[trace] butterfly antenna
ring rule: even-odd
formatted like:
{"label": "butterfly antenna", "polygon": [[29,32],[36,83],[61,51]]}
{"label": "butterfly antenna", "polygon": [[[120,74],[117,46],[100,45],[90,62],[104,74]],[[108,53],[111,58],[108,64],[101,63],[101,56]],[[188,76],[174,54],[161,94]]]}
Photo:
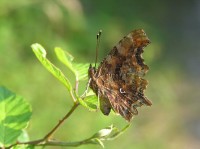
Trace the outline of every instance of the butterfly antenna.
{"label": "butterfly antenna", "polygon": [[102,30],[100,30],[97,35],[97,39],[96,50],[95,62],[95,66],[93,67],[97,68],[96,67],[98,56],[98,51],[100,42],[100,38],[101,36]]}

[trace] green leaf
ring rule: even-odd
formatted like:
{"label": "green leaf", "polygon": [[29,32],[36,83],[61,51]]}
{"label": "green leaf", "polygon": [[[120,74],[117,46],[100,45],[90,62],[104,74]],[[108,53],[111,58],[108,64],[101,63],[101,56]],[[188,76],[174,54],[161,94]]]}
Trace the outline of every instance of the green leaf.
{"label": "green leaf", "polygon": [[65,76],[59,68],[58,68],[49,61],[46,57],[46,52],[44,48],[39,44],[36,43],[36,44],[31,45],[31,46],[33,50],[33,51],[38,59],[48,71],[52,73],[54,77],[56,77],[59,81],[63,83],[69,91],[72,91],[72,86],[70,82]]}
{"label": "green leaf", "polygon": [[21,142],[25,142],[29,141],[29,136],[27,132],[28,131],[22,130],[22,132],[20,136],[18,137],[18,141]]}
{"label": "green leaf", "polygon": [[88,73],[89,65],[91,64],[87,63],[82,64],[84,63],[73,63],[73,66],[76,71],[77,77],[78,75],[78,80],[87,80],[88,78]]}
{"label": "green leaf", "polygon": [[73,61],[74,57],[69,53],[58,47],[56,47],[55,50],[55,52],[59,60],[71,70],[74,74],[76,78],[76,80],[83,80],[87,79],[88,73],[89,63],[84,64],[82,63],[73,63]]}
{"label": "green leaf", "polygon": [[30,106],[22,97],[15,94],[8,90],[4,87],[0,87],[0,148],[3,147],[10,145],[15,142],[16,142],[18,137],[19,137],[22,132],[22,129],[26,128],[31,116],[31,108]]}
{"label": "green leaf", "polygon": [[55,48],[55,52],[56,54],[58,59],[64,64],[74,73],[76,73],[72,65],[72,60],[73,62],[74,57],[66,51],[65,51],[58,47]]}
{"label": "green leaf", "polygon": [[92,139],[97,138],[101,140],[101,141],[108,140],[112,140],[116,138],[123,133],[124,133],[124,131],[131,125],[130,124],[126,125],[123,129],[120,130],[116,127],[112,125],[103,129],[102,129],[96,133],[90,138]]}
{"label": "green leaf", "polygon": [[89,110],[92,111],[96,111],[97,110],[98,100],[96,96],[97,95],[88,95],[90,96],[86,96],[84,99],[84,100],[80,98],[78,98],[79,101],[81,105],[85,107]]}
{"label": "green leaf", "polygon": [[100,139],[96,138],[95,138],[91,140],[93,143],[98,144],[102,146],[102,148],[104,148],[104,144],[103,143]]}
{"label": "green leaf", "polygon": [[103,138],[110,135],[113,130],[113,126],[112,125],[108,127],[107,127],[103,129],[102,129],[92,136],[92,138]]}
{"label": "green leaf", "polygon": [[113,140],[120,136],[122,134],[129,128],[130,124],[127,125],[123,128],[121,130],[117,129],[119,128],[113,127],[113,131],[112,132],[106,139],[107,140]]}

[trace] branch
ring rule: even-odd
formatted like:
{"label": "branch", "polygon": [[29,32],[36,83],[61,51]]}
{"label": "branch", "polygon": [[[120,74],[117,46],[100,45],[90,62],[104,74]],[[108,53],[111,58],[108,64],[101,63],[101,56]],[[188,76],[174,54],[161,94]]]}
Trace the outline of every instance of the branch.
{"label": "branch", "polygon": [[46,140],[50,139],[50,138],[53,134],[65,120],[71,115],[78,106],[79,104],[78,103],[74,103],[73,107],[71,109],[58,123],[44,138],[44,140]]}
{"label": "branch", "polygon": [[77,107],[78,107],[79,103],[75,102],[73,106],[67,114],[56,124],[54,128],[41,139],[36,140],[32,141],[24,142],[18,142],[8,147],[5,148],[8,149],[9,149],[13,147],[13,146],[25,144],[34,145],[38,146],[39,145],[44,145],[42,146],[53,144],[59,144],[57,141],[57,143],[53,141],[50,140],[51,137],[54,133],[60,126],[74,111]]}
{"label": "branch", "polygon": [[98,144],[94,142],[93,142],[89,139],[85,139],[85,140],[74,142],[64,142],[52,140],[50,140],[39,142],[32,142],[22,143],[25,144],[39,146],[68,146],[75,147],[79,146],[83,144]]}

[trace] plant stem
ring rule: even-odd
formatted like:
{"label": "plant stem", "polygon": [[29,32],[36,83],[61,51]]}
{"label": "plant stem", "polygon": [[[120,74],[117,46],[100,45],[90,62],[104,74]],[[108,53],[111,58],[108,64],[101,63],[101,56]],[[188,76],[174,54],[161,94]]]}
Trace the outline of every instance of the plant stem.
{"label": "plant stem", "polygon": [[75,97],[74,98],[74,93],[72,89],[70,92],[70,96],[71,96],[75,104],[77,101]]}
{"label": "plant stem", "polygon": [[79,104],[78,103],[74,103],[74,104],[70,111],[60,120],[57,124],[44,138],[44,140],[48,140],[52,135],[59,127],[73,112],[78,106]]}
{"label": "plant stem", "polygon": [[78,90],[79,82],[78,78],[76,78],[75,89],[76,94],[78,94]]}
{"label": "plant stem", "polygon": [[59,125],[62,125],[65,120],[71,115],[78,106],[80,104],[77,102],[75,102],[73,106],[67,114],[56,124],[54,128],[41,139],[36,140],[32,141],[24,142],[18,142],[8,147],[5,148],[8,149],[9,149],[13,147],[14,146],[21,144],[37,145],[46,145],[46,144],[48,145],[49,143],[49,146],[52,141],[50,141],[51,136],[53,135],[56,130],[61,126]]}
{"label": "plant stem", "polygon": [[39,143],[41,144],[37,144],[37,146],[66,146],[70,147],[68,146],[74,147],[81,146],[79,145],[86,144],[96,144],[96,143],[91,141],[87,139],[85,140],[84,140],[77,142],[63,142],[59,141],[51,140],[44,142]]}

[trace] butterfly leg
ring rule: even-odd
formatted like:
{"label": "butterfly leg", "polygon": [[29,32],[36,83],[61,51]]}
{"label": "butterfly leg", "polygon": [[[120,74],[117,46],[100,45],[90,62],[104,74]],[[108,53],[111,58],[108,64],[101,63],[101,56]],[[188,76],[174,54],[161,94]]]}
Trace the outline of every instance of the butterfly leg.
{"label": "butterfly leg", "polygon": [[86,88],[84,92],[81,96],[81,98],[85,97],[88,91],[91,80],[91,77],[88,81],[87,86],[86,84]]}

